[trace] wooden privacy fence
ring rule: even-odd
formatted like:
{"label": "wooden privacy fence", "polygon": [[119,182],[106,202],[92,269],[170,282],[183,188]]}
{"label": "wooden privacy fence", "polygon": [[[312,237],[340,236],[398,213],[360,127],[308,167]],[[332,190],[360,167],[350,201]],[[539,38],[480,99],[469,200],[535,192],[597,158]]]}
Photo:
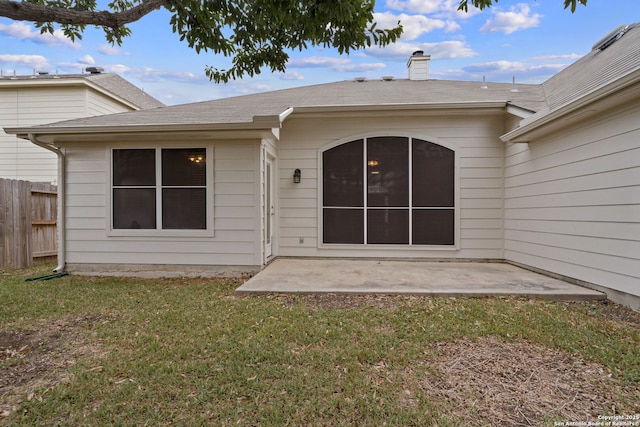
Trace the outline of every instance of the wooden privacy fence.
{"label": "wooden privacy fence", "polygon": [[57,256],[57,186],[43,183],[32,183],[28,181],[0,179],[0,268],[22,268],[41,262],[50,262]]}

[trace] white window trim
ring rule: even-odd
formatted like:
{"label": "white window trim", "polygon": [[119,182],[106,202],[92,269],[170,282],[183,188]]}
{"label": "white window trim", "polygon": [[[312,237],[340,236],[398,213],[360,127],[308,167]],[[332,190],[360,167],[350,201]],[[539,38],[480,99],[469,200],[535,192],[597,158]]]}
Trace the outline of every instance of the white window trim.
{"label": "white window trim", "polygon": [[[399,252],[450,251],[459,251],[461,238],[460,201],[460,153],[456,147],[441,141],[437,138],[429,135],[397,131],[391,132],[380,132],[357,134],[337,140],[319,149],[317,158],[318,166],[318,191],[317,195],[318,205],[317,216],[318,220],[317,249],[373,251],[388,250]],[[366,232],[365,236],[365,243],[361,244],[346,243],[323,243],[324,234],[323,215],[323,153],[330,149],[359,139],[363,139],[364,148],[362,153],[366,153],[366,142],[368,138],[383,137],[397,137],[395,136],[427,141],[454,151],[454,240],[454,245],[425,245],[403,244],[374,244],[366,243]],[[365,232],[367,224],[367,218],[365,214]],[[366,167],[366,156],[364,160]],[[409,167],[411,171],[411,161]]]}
{"label": "white window trim", "polygon": [[[144,145],[136,145],[126,144],[107,147],[106,159],[108,163],[106,188],[107,199],[106,208],[106,229],[108,237],[121,237],[125,238],[146,237],[170,237],[193,238],[214,238],[214,145],[206,142],[179,146],[166,144]],[[156,149],[156,175],[161,176],[161,149],[183,149],[188,148],[206,148],[206,166],[207,170],[206,181],[206,218],[207,228],[202,230],[176,229],[113,229],[113,151],[117,149]],[[161,224],[161,193],[162,187],[159,183],[156,187],[157,195],[156,211],[157,225]]]}

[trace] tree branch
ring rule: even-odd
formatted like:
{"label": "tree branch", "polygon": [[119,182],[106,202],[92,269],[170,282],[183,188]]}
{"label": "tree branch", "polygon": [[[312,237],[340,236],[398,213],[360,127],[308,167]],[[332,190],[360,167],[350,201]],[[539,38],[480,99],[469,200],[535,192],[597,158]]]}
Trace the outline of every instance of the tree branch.
{"label": "tree branch", "polygon": [[169,0],[144,0],[138,5],[130,9],[120,12],[76,10],[49,6],[25,2],[19,2],[11,0],[0,0],[0,16],[9,18],[15,20],[20,20],[34,22],[54,22],[60,24],[95,25],[104,27],[117,28],[132,22],[136,21],[155,10],[167,4]]}

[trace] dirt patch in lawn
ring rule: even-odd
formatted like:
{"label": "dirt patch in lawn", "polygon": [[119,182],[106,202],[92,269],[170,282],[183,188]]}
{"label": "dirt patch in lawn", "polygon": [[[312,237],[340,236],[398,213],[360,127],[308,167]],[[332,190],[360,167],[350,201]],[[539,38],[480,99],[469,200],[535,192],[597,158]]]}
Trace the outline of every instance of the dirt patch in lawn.
{"label": "dirt patch in lawn", "polygon": [[44,323],[36,330],[0,331],[0,420],[10,415],[23,400],[38,399],[40,394],[70,379],[69,367],[75,364],[79,357],[89,354],[96,355],[100,352],[98,342],[90,342],[83,331],[88,325],[105,320],[96,316],[87,316]]}
{"label": "dirt patch in lawn", "polygon": [[413,382],[430,397],[450,403],[449,413],[454,419],[467,420],[468,425],[489,425],[524,426],[553,425],[553,420],[565,420],[577,422],[598,422],[598,415],[640,413],[640,385],[624,385],[612,375],[611,371],[599,364],[578,360],[564,352],[541,347],[527,342],[504,343],[493,337],[486,337],[474,342],[465,339],[449,343],[439,343],[433,351],[433,359],[424,360],[428,373],[420,379],[412,369],[402,373],[407,382]]}

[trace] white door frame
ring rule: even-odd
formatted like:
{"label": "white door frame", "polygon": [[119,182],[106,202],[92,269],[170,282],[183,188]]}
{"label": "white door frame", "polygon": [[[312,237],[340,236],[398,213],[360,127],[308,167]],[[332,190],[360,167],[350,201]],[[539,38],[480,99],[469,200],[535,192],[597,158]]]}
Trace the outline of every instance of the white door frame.
{"label": "white door frame", "polygon": [[265,161],[265,207],[264,218],[265,222],[264,226],[265,240],[265,247],[264,251],[265,257],[265,264],[273,255],[274,226],[275,210],[274,183],[274,170],[275,158],[274,158],[267,154]]}

